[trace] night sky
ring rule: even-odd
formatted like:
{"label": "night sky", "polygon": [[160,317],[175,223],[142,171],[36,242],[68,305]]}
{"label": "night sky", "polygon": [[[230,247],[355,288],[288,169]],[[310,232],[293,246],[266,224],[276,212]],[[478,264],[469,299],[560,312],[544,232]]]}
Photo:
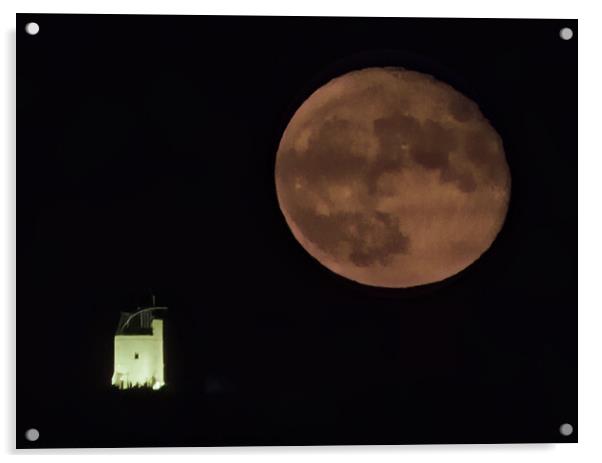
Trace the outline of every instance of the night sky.
{"label": "night sky", "polygon": [[[562,422],[577,423],[577,117],[577,38],[563,42],[557,32],[567,25],[577,32],[575,20],[484,20],[38,15],[17,15],[17,155],[18,173],[17,445],[21,447],[319,444],[522,442],[577,441],[557,433]],[[474,101],[502,139],[512,179],[512,194],[505,224],[489,250],[473,264],[447,281],[408,289],[374,288],[340,277],[319,264],[294,238],[278,205],[274,175],[275,159],[282,133],[298,107],[320,86],[346,72],[373,66],[399,66],[436,76]],[[157,393],[137,394],[112,392],[113,338],[120,313],[150,303],[150,292],[166,307],[166,389]],[[28,444],[21,436],[30,426],[40,430],[40,441]],[[26,36],[23,26],[33,19],[41,25],[38,36]]]}

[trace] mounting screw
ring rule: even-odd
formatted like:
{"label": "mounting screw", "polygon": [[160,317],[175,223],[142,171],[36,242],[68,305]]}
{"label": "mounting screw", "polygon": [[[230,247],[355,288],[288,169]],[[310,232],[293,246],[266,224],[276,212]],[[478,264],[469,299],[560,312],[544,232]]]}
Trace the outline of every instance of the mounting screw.
{"label": "mounting screw", "polygon": [[560,433],[564,436],[570,436],[573,432],[573,427],[572,425],[568,423],[565,423],[561,425],[559,429]]}
{"label": "mounting screw", "polygon": [[37,35],[40,29],[40,28],[38,24],[34,22],[30,22],[26,24],[25,29],[26,33],[30,35]]}
{"label": "mounting screw", "polygon": [[573,36],[573,32],[571,28],[565,27],[560,30],[560,37],[564,40],[570,40]]}
{"label": "mounting screw", "polygon": [[33,428],[30,429],[25,432],[25,438],[29,441],[33,442],[38,440],[40,435],[39,431],[37,429]]}

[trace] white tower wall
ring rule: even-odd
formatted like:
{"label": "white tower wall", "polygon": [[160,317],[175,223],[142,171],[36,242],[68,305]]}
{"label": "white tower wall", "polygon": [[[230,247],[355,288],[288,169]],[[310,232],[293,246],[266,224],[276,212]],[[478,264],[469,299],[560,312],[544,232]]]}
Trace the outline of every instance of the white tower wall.
{"label": "white tower wall", "polygon": [[112,384],[122,389],[133,387],[151,387],[156,390],[164,385],[163,320],[152,319],[152,335],[116,335],[114,341],[114,363],[115,367],[112,380]]}

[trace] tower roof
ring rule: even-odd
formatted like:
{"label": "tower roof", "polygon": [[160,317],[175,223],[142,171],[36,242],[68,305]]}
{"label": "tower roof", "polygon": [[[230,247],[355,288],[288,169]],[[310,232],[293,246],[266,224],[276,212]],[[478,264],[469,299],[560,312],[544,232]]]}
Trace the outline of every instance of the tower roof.
{"label": "tower roof", "polygon": [[152,319],[158,318],[153,314],[157,310],[166,310],[168,307],[148,307],[131,313],[129,312],[121,312],[120,318],[116,332],[117,335],[129,335],[152,334]]}

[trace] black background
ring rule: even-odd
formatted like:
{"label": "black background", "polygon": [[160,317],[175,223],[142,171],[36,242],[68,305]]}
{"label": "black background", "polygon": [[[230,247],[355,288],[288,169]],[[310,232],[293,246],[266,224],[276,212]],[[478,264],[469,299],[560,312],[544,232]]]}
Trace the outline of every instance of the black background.
{"label": "black background", "polygon": [[[17,447],[424,443],[577,442],[577,433],[565,438],[557,431],[563,422],[577,424],[577,40],[561,41],[558,30],[567,25],[577,32],[577,20],[521,20],[40,15],[17,15],[18,217]],[[278,208],[274,180],[274,157],[282,133],[294,111],[318,86],[349,70],[378,65],[400,66],[432,74],[474,99],[501,135],[512,174],[512,197],[506,222],[494,245],[473,266],[444,282],[410,290],[376,289],[345,280],[322,267],[297,244]],[[151,290],[168,309],[166,325],[167,389],[142,393],[112,391],[113,336],[120,313],[149,303]],[[40,429],[41,439],[31,444],[22,437],[29,427]],[[40,23],[40,34],[29,37],[23,27],[29,20]]]}

